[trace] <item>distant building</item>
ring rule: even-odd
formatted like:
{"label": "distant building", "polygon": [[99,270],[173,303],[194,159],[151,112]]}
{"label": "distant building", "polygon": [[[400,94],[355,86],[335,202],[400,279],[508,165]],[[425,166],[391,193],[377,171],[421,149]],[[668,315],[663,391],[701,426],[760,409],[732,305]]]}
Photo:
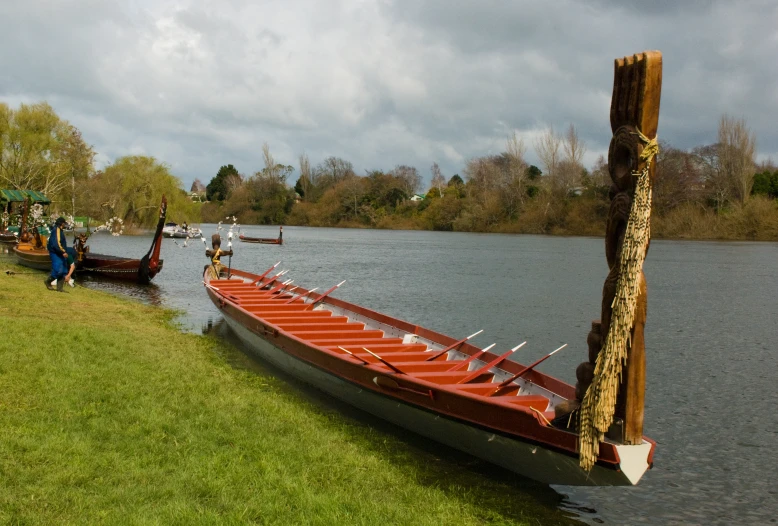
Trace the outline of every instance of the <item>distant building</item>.
{"label": "distant building", "polygon": [[426,196],[421,194],[414,194],[410,199],[410,201],[415,202],[421,201],[424,200]]}

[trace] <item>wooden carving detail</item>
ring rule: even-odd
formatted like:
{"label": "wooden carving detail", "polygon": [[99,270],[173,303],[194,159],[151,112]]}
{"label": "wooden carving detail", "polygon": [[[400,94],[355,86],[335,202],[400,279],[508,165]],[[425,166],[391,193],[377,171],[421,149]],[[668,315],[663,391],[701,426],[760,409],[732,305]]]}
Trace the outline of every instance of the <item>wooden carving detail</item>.
{"label": "wooden carving detail", "polygon": [[[616,60],[610,118],[613,135],[609,148],[608,167],[613,184],[610,191],[611,203],[606,227],[605,244],[606,257],[610,270],[604,284],[600,321],[593,322],[587,341],[589,348],[588,360],[577,367],[576,398],[581,402],[594,379],[597,359],[608,337],[613,311],[612,307],[620,277],[620,262],[625,233],[630,216],[638,177],[648,167],[649,188],[654,175],[655,164],[642,153],[645,147],[656,138],[662,77],[662,57],[659,51],[650,51]],[[641,268],[637,297],[626,362],[623,367],[614,416],[624,422],[617,438],[628,444],[638,444],[642,442],[645,381],[645,353],[643,331],[646,319],[647,290],[645,278]]]}

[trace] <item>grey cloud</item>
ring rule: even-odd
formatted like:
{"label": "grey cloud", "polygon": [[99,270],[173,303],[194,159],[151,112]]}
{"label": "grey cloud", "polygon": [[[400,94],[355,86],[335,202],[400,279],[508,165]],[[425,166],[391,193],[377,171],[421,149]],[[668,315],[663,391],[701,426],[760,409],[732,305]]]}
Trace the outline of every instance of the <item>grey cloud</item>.
{"label": "grey cloud", "polygon": [[662,49],[665,63],[660,135],[675,146],[686,148],[715,141],[717,122],[723,112],[745,117],[757,135],[760,154],[778,158],[778,135],[770,119],[778,108],[772,64],[778,45],[775,24],[778,12],[772,3],[688,2],[625,3],[605,0],[581,2],[426,1],[325,2],[298,0],[270,6],[237,0],[215,4],[197,0],[180,3],[137,1],[124,5],[85,0],[9,3],[0,4],[0,44],[14,52],[0,55],[0,101],[48,100],[61,115],[80,128],[106,162],[124,154],[142,152],[168,162],[187,187],[195,177],[208,181],[222,164],[233,163],[246,174],[261,168],[261,144],[268,141],[277,161],[293,165],[304,150],[315,165],[330,154],[351,160],[358,170],[389,169],[398,164],[413,164],[427,177],[430,165],[437,160],[446,174],[461,173],[466,158],[500,151],[513,129],[527,140],[529,161],[534,161],[531,138],[549,124],[560,130],[573,122],[590,148],[589,162],[605,151],[610,137],[608,114],[614,58],[646,49]]}

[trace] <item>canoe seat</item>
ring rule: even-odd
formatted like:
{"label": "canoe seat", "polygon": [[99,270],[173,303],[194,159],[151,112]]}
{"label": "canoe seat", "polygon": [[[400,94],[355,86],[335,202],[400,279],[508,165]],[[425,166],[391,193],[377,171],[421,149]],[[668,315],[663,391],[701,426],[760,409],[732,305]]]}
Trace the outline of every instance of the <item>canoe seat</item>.
{"label": "canoe seat", "polygon": [[364,328],[354,329],[329,328],[326,330],[315,330],[287,331],[299,338],[312,341],[323,340],[340,340],[345,342],[360,341],[379,338],[380,340],[384,335],[383,331],[377,330],[364,330]]}
{"label": "canoe seat", "polygon": [[317,338],[309,340],[309,343],[323,347],[335,347],[342,346],[350,350],[352,350],[355,345],[360,352],[362,347],[366,347],[372,350],[373,346],[377,344],[402,344],[402,338],[379,338],[367,338],[352,340],[348,340],[340,338],[325,338],[319,339]]}
{"label": "canoe seat", "polygon": [[[394,343],[382,343],[373,344],[368,347],[371,351],[386,359],[391,362],[401,359],[407,361],[423,361],[430,355],[426,352],[426,345],[421,343],[412,344]],[[361,347],[350,342],[344,345],[339,345],[351,352],[360,356],[369,356]],[[338,351],[338,345],[327,346],[331,350]]]}
{"label": "canoe seat", "polygon": [[364,330],[365,326],[363,323],[349,323],[347,317],[330,317],[325,319],[312,321],[298,321],[274,323],[278,327],[283,330],[292,333],[311,330],[345,330],[349,331],[356,330]]}
{"label": "canoe seat", "polygon": [[490,397],[490,400],[493,400],[514,405],[536,409],[541,412],[545,412],[549,405],[549,401],[546,397],[539,395],[520,395],[518,396],[498,396]]}
{"label": "canoe seat", "polygon": [[417,377],[422,374],[432,372],[444,372],[448,371],[459,362],[420,361],[404,362],[393,361],[391,363],[406,373]]}
{"label": "canoe seat", "polygon": [[[421,379],[434,383],[445,385],[454,385],[472,374],[472,372],[464,370],[465,371],[451,371],[439,372],[421,373],[415,376]],[[472,379],[471,383],[479,383],[490,382],[493,376],[490,372],[485,372],[477,378]]]}

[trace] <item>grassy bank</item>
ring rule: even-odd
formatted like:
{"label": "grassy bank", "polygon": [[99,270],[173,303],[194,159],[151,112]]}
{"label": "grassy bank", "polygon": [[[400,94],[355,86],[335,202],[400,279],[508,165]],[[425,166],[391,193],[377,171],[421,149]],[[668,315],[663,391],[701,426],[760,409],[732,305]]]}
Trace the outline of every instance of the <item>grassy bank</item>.
{"label": "grassy bank", "polygon": [[41,274],[2,262],[2,268],[21,272],[15,275],[0,274],[0,506],[0,523],[202,524],[207,523],[323,524],[565,524],[570,521],[556,510],[554,493],[541,486],[530,485],[507,473],[450,454],[438,455],[436,446],[421,447],[309,400],[280,380],[229,364],[228,344],[213,337],[181,333],[172,322],[173,313],[79,287],[64,293],[45,291]]}

